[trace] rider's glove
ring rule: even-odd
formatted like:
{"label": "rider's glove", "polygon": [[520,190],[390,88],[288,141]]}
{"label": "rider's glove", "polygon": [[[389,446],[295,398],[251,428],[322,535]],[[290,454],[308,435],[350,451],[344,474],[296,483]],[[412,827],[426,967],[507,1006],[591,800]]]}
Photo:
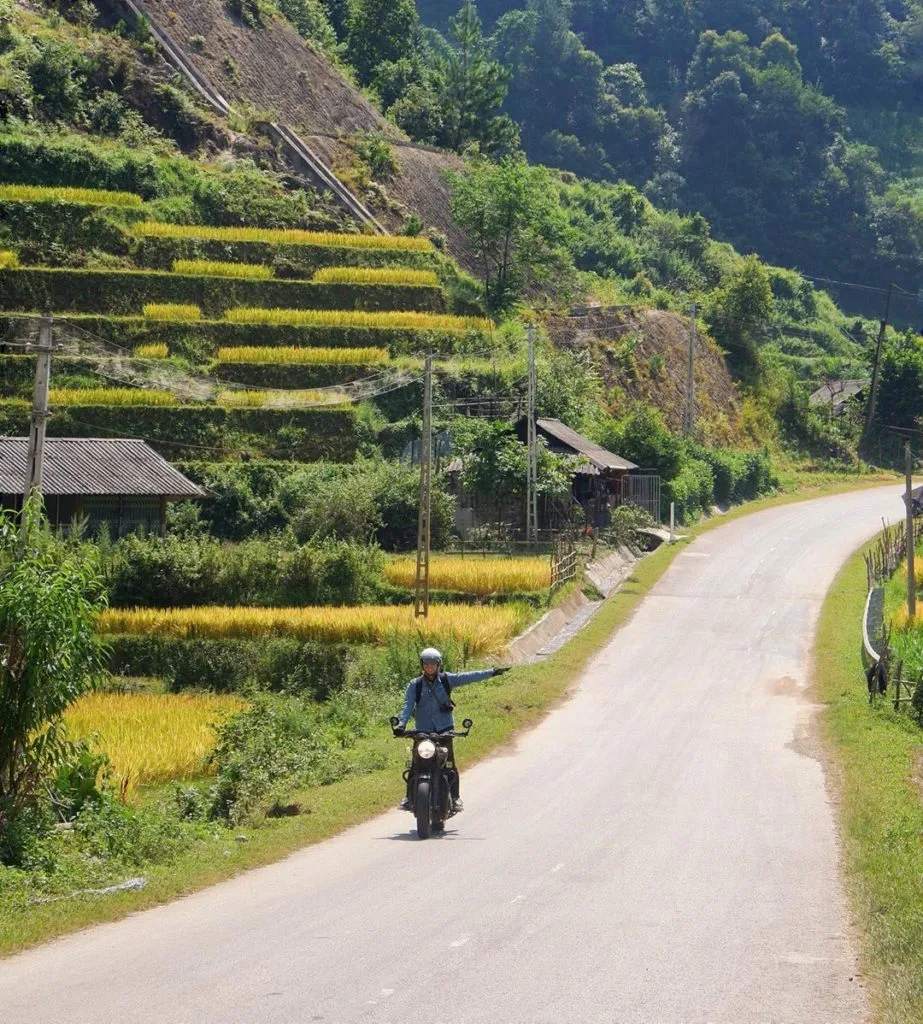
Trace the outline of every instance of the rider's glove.
{"label": "rider's glove", "polygon": [[510,671],[510,666],[504,666],[493,669],[493,675],[494,677],[498,676]]}

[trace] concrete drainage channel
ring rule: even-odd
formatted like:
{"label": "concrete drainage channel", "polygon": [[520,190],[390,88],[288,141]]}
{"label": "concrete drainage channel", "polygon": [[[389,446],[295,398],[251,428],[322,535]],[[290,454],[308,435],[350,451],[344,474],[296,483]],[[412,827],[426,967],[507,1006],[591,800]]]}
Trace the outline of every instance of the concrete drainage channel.
{"label": "concrete drainage channel", "polygon": [[[591,600],[579,589],[559,605],[551,610],[509,645],[504,661],[511,664],[521,664],[541,662],[557,651],[584,628],[603,604],[604,600]],[[587,565],[586,577],[606,599],[614,593],[629,575],[642,554],[627,548],[621,548],[605,558]]]}

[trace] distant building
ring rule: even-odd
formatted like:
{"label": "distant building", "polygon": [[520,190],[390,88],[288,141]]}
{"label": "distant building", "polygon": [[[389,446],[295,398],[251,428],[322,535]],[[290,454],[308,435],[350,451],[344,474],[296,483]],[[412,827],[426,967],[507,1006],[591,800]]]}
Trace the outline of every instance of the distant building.
{"label": "distant building", "polygon": [[[76,519],[86,518],[91,534],[105,524],[113,537],[141,530],[160,533],[165,527],[167,502],[204,497],[204,492],[142,441],[131,439],[48,438],[45,443],[42,489],[47,513],[52,525],[67,527]],[[29,439],[21,437],[0,437],[0,507],[19,510],[22,504]]]}
{"label": "distant building", "polygon": [[[536,422],[536,432],[550,450],[577,459],[573,472],[569,507],[558,501],[539,499],[539,524],[542,529],[553,530],[560,528],[564,521],[575,518],[589,526],[607,527],[613,508],[630,502],[646,509],[656,522],[660,522],[660,478],[656,474],[643,472],[634,463],[597,445],[557,419],[539,418]],[[493,505],[464,491],[459,483],[464,466],[462,458],[455,458],[446,467],[446,473],[454,483],[449,487],[457,497],[456,527],[463,536],[472,528],[484,523],[491,514],[498,514],[511,530],[523,529],[524,509],[522,501],[509,501],[495,513]],[[528,420],[523,416],[514,427],[521,442],[527,442]]]}
{"label": "distant building", "polygon": [[809,403],[813,406],[830,405],[835,416],[843,415],[851,401],[859,403],[864,403],[870,380],[831,380],[815,391],[809,398]]}

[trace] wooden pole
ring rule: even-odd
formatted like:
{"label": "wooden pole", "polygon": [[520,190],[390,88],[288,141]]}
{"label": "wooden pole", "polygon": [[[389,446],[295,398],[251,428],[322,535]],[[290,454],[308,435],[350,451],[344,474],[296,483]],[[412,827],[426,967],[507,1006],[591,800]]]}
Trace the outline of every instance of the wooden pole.
{"label": "wooden pole", "polygon": [[908,438],[905,442],[905,477],[906,491],[905,495],[906,509],[906,544],[908,612],[910,622],[914,622],[916,607],[915,567],[914,530],[914,523],[912,501],[912,455],[910,442]]}

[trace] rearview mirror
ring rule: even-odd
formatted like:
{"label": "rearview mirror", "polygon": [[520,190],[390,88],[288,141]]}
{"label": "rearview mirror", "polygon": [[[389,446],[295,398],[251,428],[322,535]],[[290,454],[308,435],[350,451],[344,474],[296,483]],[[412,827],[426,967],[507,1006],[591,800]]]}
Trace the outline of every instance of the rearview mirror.
{"label": "rearview mirror", "polygon": [[389,720],[389,724],[393,727],[395,727],[399,724],[399,720],[396,716],[392,716]]}
{"label": "rearview mirror", "polygon": [[473,725],[473,721],[469,718],[463,719],[463,726],[466,730],[471,728]]}

